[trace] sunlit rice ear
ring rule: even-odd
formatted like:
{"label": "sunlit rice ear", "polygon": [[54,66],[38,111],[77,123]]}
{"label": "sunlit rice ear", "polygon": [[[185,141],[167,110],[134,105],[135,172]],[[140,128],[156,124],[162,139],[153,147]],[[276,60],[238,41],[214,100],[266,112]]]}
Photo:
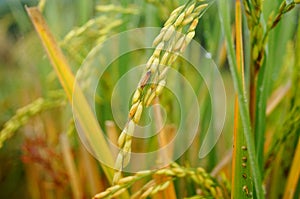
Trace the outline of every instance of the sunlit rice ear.
{"label": "sunlit rice ear", "polygon": [[[194,30],[198,23],[198,17],[203,8],[207,7],[207,3],[201,6],[197,6],[197,3],[188,4],[181,6],[173,11],[160,32],[153,42],[154,52],[146,64],[145,70],[137,88],[133,94],[131,108],[130,106],[128,117],[128,122],[125,128],[126,130],[122,131],[118,141],[120,149],[119,155],[117,159],[116,166],[117,170],[122,168],[129,163],[132,143],[132,138],[135,126],[137,126],[140,120],[144,108],[151,105],[155,97],[161,94],[166,83],[165,79],[168,71],[168,66],[174,63],[180,53],[182,53],[195,34]],[[114,178],[115,183],[121,175],[120,176],[120,169]],[[121,157],[122,161],[119,160]]]}
{"label": "sunlit rice ear", "polygon": [[157,96],[161,93],[163,89],[166,84],[166,81],[165,80],[161,80],[158,85],[155,91],[156,96]]}
{"label": "sunlit rice ear", "polygon": [[134,94],[132,98],[132,103],[136,103],[139,99],[140,95],[140,91],[141,90],[137,89]]}
{"label": "sunlit rice ear", "polygon": [[137,108],[136,112],[133,119],[135,123],[138,123],[141,117],[142,111],[143,111],[143,107],[142,103],[139,103],[138,107]]}

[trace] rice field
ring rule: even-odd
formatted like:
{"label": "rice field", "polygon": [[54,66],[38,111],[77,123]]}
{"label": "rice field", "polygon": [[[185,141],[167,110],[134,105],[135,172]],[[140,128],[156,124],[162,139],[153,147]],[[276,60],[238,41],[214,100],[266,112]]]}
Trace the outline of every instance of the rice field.
{"label": "rice field", "polygon": [[30,198],[34,199],[87,198],[110,198],[197,199],[212,198],[298,199],[300,195],[300,135],[300,51],[299,0],[245,0],[241,1],[205,0],[126,0],[122,1],[102,0],[0,0],[0,146],[0,198]]}

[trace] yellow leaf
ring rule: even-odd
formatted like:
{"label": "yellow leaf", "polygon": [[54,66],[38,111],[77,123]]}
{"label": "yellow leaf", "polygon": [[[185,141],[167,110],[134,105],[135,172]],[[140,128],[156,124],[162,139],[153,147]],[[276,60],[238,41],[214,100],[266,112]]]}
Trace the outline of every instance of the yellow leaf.
{"label": "yellow leaf", "polygon": [[[28,14],[41,40],[50,60],[62,86],[66,93],[70,103],[72,104],[73,88],[76,83],[73,75],[65,57],[55,41],[55,40],[50,32],[48,27],[39,10],[36,6],[31,8],[26,8]],[[79,91],[75,93],[75,96],[78,100],[75,101],[73,105],[73,110],[76,117],[78,123],[83,131],[88,142],[96,156],[101,158],[104,162],[110,165],[113,165],[113,161],[111,153],[104,137],[103,132],[85,97],[80,89],[77,90]],[[102,167],[106,175],[107,178],[111,183],[113,175],[113,170],[105,165],[101,164]]]}

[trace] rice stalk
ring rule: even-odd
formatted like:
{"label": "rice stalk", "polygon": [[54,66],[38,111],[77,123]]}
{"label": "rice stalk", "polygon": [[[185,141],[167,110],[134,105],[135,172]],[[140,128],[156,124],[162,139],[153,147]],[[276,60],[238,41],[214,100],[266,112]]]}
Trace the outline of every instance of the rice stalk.
{"label": "rice stalk", "polygon": [[283,199],[290,199],[294,198],[295,193],[297,188],[298,180],[299,182],[300,172],[299,168],[300,162],[300,138],[298,138],[298,141],[293,160],[289,174],[285,188]]}
{"label": "rice stalk", "polygon": [[[115,145],[117,145],[119,132],[118,131],[116,126],[114,122],[109,120],[107,121],[105,121],[105,126],[108,137],[111,142]],[[117,155],[115,149],[114,151],[112,146],[111,149],[111,150],[114,156],[116,156]]]}
{"label": "rice stalk", "polygon": [[[160,95],[166,82],[165,78],[168,68],[165,66],[170,66],[176,59],[179,54],[183,52],[195,34],[195,29],[198,23],[198,18],[203,12],[208,5],[209,4],[197,3],[198,2],[192,3],[188,2],[187,4],[179,7],[172,12],[169,18],[165,23],[164,26],[159,34],[155,39],[153,43],[155,49],[148,61],[143,75],[132,97],[132,101],[127,123],[120,135],[118,142],[120,149],[115,165],[116,172],[114,176],[113,182],[117,183],[121,177],[121,173],[124,167],[128,164],[130,160],[131,146],[132,138],[135,126],[138,125],[140,118],[144,108],[150,105],[155,97]],[[187,18],[190,23],[183,23]],[[168,50],[163,53],[163,48]],[[151,81],[150,85],[147,83]],[[192,20],[189,18],[192,16]],[[184,33],[182,35],[178,33]]]}
{"label": "rice stalk", "polygon": [[[256,142],[257,154],[259,165],[261,170],[263,170],[264,161],[263,157],[264,145],[265,139],[264,141],[266,125],[266,115],[267,103],[268,91],[270,90],[272,78],[270,75],[272,72],[273,66],[265,64],[267,62],[263,62],[262,68],[259,72],[257,79],[256,93],[255,121],[254,126],[255,124],[255,136]],[[265,45],[261,48],[266,48],[266,44],[268,41],[269,34],[280,21],[284,14],[285,14],[293,9],[295,5],[295,3],[291,1],[283,1],[280,6],[274,19],[272,13],[271,14],[267,23],[267,26],[262,39],[262,44]],[[266,54],[266,51],[261,49],[261,52],[258,54]]]}
{"label": "rice stalk", "polygon": [[65,166],[67,168],[66,170],[70,179],[73,196],[75,199],[79,199],[83,197],[83,193],[81,181],[79,179],[78,173],[76,168],[74,159],[71,152],[71,147],[68,138],[69,137],[65,134],[61,134],[60,137],[60,144],[62,149],[62,153]]}
{"label": "rice stalk", "polygon": [[[84,173],[83,173],[79,173],[82,174],[81,179],[81,181],[86,182],[88,189],[90,197],[91,196],[98,192],[102,190],[104,190],[105,185],[104,184],[99,176],[101,176],[100,172],[98,168],[98,164],[97,159],[96,161],[83,146],[80,146],[79,153],[80,151],[79,158],[79,164],[81,164],[81,168],[77,169],[80,171],[84,171]],[[68,135],[67,132],[66,135]]]}
{"label": "rice stalk", "polygon": [[[250,114],[252,123],[261,121],[265,120],[263,118],[259,118],[255,119],[256,96],[257,78],[259,72],[264,60],[266,52],[265,49],[269,33],[279,22],[284,14],[288,12],[294,8],[296,2],[292,2],[288,4],[283,0],[278,11],[278,12],[274,18],[274,12],[270,15],[268,20],[266,29],[264,29],[264,25],[261,20],[262,16],[262,3],[258,0],[251,2],[247,0],[243,0],[244,4],[247,18],[248,25],[248,29],[250,30],[251,56],[251,60],[250,71],[251,71],[250,78]],[[262,134],[260,131],[256,134]]]}
{"label": "rice stalk", "polygon": [[247,18],[248,26],[250,33],[251,54],[250,63],[250,96],[249,103],[250,115],[251,123],[253,124],[256,144],[256,150],[260,169],[262,172],[263,164],[263,148],[265,132],[265,126],[266,116],[265,112],[267,105],[267,97],[268,89],[270,85],[271,78],[269,76],[270,72],[270,67],[267,68],[262,65],[265,63],[266,52],[266,48],[269,34],[272,29],[277,26],[284,14],[292,10],[297,2],[293,1],[282,1],[282,2],[276,14],[271,13],[267,22],[266,27],[263,22],[262,1],[258,0],[252,2],[244,0],[244,4]]}
{"label": "rice stalk", "polygon": [[[166,196],[171,199],[172,198],[176,199],[176,195],[175,188],[173,182],[168,181],[168,184],[165,189],[161,189],[160,191],[164,190],[164,192],[159,192],[155,195],[156,197],[159,196],[163,199],[165,195]],[[172,137],[172,134],[168,133],[167,133],[165,128],[164,128],[159,132],[158,137],[159,148],[163,148],[165,146],[169,143],[170,137]],[[162,114],[158,106],[156,106],[154,107],[155,121],[156,127],[158,128],[163,126],[163,123]],[[174,145],[173,143],[172,146],[170,150],[166,151],[162,151],[159,158],[158,162],[162,162],[163,160],[167,160],[171,157],[172,157]],[[159,104],[159,100],[157,96],[154,103]],[[164,178],[160,179],[156,179],[159,180],[164,180]],[[169,140],[168,138],[169,136]]]}

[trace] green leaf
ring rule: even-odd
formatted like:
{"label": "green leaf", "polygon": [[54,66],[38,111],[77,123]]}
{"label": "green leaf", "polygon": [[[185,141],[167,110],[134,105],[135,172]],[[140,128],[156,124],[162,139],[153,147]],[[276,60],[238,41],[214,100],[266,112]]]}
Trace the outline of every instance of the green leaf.
{"label": "green leaf", "polygon": [[225,33],[226,44],[228,55],[229,64],[231,73],[233,79],[234,87],[238,95],[239,108],[242,124],[243,132],[246,140],[249,156],[249,160],[251,168],[253,180],[255,187],[256,194],[258,199],[264,199],[264,194],[262,186],[261,175],[258,165],[256,157],[254,142],[252,132],[249,112],[247,100],[243,92],[243,88],[242,81],[238,74],[237,67],[237,63],[235,54],[234,45],[232,39],[231,26],[230,22],[229,9],[229,4],[225,1],[219,1],[220,18],[223,31],[224,35]]}

